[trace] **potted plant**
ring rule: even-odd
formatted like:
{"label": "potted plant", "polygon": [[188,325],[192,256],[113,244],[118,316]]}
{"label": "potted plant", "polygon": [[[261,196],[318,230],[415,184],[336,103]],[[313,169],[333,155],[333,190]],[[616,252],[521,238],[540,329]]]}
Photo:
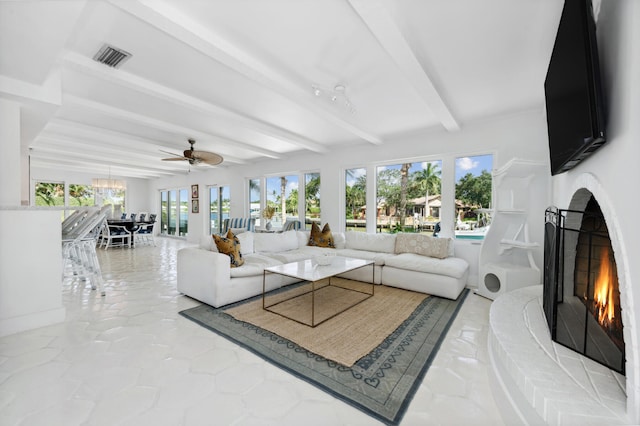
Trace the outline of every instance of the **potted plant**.
{"label": "potted plant", "polygon": [[262,215],[267,221],[266,225],[265,223],[265,229],[270,230],[272,226],[271,224],[271,220],[275,214],[276,212],[276,208],[270,205],[267,205],[264,209],[262,213]]}

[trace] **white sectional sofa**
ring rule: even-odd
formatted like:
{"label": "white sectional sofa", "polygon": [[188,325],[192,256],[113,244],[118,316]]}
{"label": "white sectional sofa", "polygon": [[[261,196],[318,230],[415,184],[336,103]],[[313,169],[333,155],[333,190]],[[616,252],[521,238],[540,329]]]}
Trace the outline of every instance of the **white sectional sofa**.
{"label": "white sectional sofa", "polygon": [[[190,247],[179,250],[177,259],[178,291],[188,296],[215,307],[219,307],[261,294],[263,287],[263,269],[267,267],[300,260],[311,259],[326,253],[375,261],[374,272],[374,282],[456,300],[466,285],[469,268],[467,261],[454,256],[452,239],[434,238],[418,234],[370,234],[359,232],[333,233],[335,248],[308,246],[309,231],[289,231],[281,233],[263,233],[245,232],[238,234],[244,265],[232,269],[228,256],[218,252],[212,236],[203,237],[198,247]],[[266,274],[266,287],[268,291],[293,283],[294,279],[275,274]],[[372,279],[371,268],[362,268],[342,275],[347,278],[368,282]]]}

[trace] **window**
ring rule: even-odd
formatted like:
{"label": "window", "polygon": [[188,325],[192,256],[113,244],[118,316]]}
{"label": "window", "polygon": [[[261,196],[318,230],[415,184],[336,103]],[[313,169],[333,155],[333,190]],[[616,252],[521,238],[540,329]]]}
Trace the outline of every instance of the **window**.
{"label": "window", "polygon": [[114,190],[116,189],[95,189],[95,203],[99,205],[106,205],[110,204],[115,206],[116,205],[121,205],[122,212],[126,212],[125,206],[125,202],[126,190],[122,189]]}
{"label": "window", "polygon": [[441,195],[441,161],[429,161],[380,166],[377,168],[376,221],[377,232],[412,232],[433,233],[434,228],[440,217]]}
{"label": "window", "polygon": [[491,173],[493,161],[493,155],[481,155],[483,156],[462,157],[456,159],[455,182],[456,224],[455,238],[476,239],[483,239],[491,220],[488,210],[491,206],[492,198],[492,177]]}
{"label": "window", "polygon": [[291,216],[298,217],[298,175],[286,175],[288,176],[270,177],[266,179],[266,204],[274,207],[276,212],[271,222],[276,228],[281,226],[285,222],[286,218]]}
{"label": "window", "polygon": [[[76,207],[99,205],[118,204],[124,207],[125,191],[117,191],[101,190],[95,191],[91,185],[73,184],[67,184],[63,182],[37,182],[35,186],[35,206],[65,206],[72,210]],[[63,210],[62,214],[63,218],[65,214]]]}
{"label": "window", "polygon": [[160,210],[161,214],[160,220],[161,232],[163,235],[176,236],[186,236],[188,232],[189,198],[189,191],[185,189],[161,191],[160,197],[161,202]]}
{"label": "window", "polygon": [[249,195],[250,217],[256,219],[255,227],[259,227],[261,224],[261,201],[262,197],[261,188],[261,181],[260,177],[255,179],[249,179]]}
{"label": "window", "polygon": [[168,218],[169,226],[168,231],[168,235],[176,235],[176,231],[177,227],[176,228],[177,206],[177,191],[172,189],[169,193],[169,202],[168,211],[169,213]]}
{"label": "window", "polygon": [[35,206],[65,206],[65,198],[64,183],[52,182],[37,182],[35,186]]}
{"label": "window", "polygon": [[179,192],[179,236],[186,236],[188,232],[188,226],[189,204],[189,200],[188,196],[189,192],[187,189],[180,189]]}
{"label": "window", "polygon": [[311,229],[311,223],[314,221],[320,224],[320,214],[321,210],[320,201],[320,173],[305,173],[305,204],[304,208],[305,214],[305,226],[307,229]]}
{"label": "window", "polygon": [[349,169],[345,171],[345,221],[347,230],[355,230],[366,231],[366,189],[367,181],[365,168],[357,168],[353,169]]}
{"label": "window", "polygon": [[68,205],[71,206],[91,206],[95,204],[94,198],[94,194],[93,187],[91,186],[75,184],[70,184],[68,192],[69,196]]}
{"label": "window", "polygon": [[230,186],[213,186],[209,188],[210,209],[210,228],[209,230],[211,234],[222,232],[222,225],[225,219],[230,218]]}

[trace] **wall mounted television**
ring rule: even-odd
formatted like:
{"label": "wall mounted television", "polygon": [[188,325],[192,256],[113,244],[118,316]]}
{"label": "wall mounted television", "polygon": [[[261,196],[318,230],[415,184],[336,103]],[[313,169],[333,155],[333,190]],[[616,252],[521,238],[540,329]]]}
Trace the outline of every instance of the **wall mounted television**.
{"label": "wall mounted television", "polygon": [[605,127],[604,99],[602,95],[596,33],[596,27],[591,0],[565,0],[556,38],[544,85],[551,169],[552,176],[570,170],[600,147],[606,142]]}

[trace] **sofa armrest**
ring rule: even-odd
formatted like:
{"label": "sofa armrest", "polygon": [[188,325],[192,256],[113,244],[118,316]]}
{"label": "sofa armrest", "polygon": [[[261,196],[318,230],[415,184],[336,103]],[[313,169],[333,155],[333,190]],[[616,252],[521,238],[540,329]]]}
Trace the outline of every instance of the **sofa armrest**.
{"label": "sofa armrest", "polygon": [[229,257],[223,254],[194,247],[179,249],[177,256],[177,288],[179,292],[212,306],[218,307],[221,289],[228,287],[230,282],[230,264]]}

